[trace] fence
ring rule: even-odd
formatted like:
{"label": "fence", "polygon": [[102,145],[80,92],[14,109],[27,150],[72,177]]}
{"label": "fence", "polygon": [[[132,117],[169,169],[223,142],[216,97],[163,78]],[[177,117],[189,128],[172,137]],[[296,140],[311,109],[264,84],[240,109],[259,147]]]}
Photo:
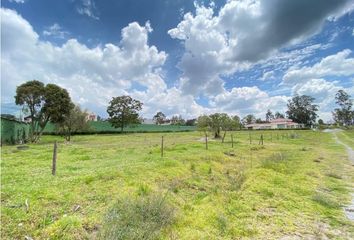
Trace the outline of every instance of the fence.
{"label": "fence", "polygon": [[6,117],[1,117],[1,145],[6,144],[16,144],[25,142],[28,138],[29,134],[29,124],[12,119],[4,118]]}

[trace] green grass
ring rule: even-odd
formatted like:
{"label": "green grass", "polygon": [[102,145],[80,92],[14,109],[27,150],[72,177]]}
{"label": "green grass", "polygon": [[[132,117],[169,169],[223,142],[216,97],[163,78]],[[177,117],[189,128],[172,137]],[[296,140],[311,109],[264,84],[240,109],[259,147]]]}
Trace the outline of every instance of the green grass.
{"label": "green grass", "polygon": [[[66,144],[59,136],[45,136],[38,145],[30,145],[28,150],[19,150],[14,146],[2,146],[1,171],[1,239],[23,239],[26,235],[36,239],[98,239],[106,234],[122,234],[143,233],[148,229],[153,229],[151,239],[277,239],[288,236],[319,237],[324,235],[331,239],[349,239],[354,236],[354,224],[345,218],[342,208],[351,201],[349,192],[354,182],[353,167],[347,159],[345,149],[334,142],[332,134],[309,131],[298,131],[296,138],[289,137],[295,132],[275,131],[264,131],[264,146],[259,146],[258,142],[261,132],[252,132],[253,145],[249,145],[249,132],[234,132],[234,149],[231,148],[230,133],[223,144],[219,141],[209,141],[209,150],[205,150],[203,135],[198,132],[178,133],[164,133],[164,158],[160,154],[161,133],[105,135],[88,135],[74,136],[72,143]],[[56,177],[51,175],[52,146],[55,140],[59,141]],[[156,205],[156,196],[163,196],[165,205]],[[148,214],[144,215],[142,209],[149,209]],[[122,225],[131,227],[122,230]],[[147,224],[137,224],[140,220]],[[338,135],[342,140],[346,136]]]}
{"label": "green grass", "polygon": [[345,144],[349,145],[350,147],[354,149],[354,129],[353,129],[351,130],[350,130],[339,132],[337,134]]}

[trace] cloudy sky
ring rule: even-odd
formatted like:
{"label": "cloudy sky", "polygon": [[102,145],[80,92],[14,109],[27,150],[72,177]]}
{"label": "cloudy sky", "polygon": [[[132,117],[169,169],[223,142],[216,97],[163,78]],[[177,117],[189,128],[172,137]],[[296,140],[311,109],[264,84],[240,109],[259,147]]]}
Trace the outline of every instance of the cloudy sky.
{"label": "cloudy sky", "polygon": [[3,113],[14,113],[20,109],[14,105],[15,87],[26,81],[36,79],[46,83],[55,83],[67,89],[75,103],[104,117],[111,97],[128,94],[144,103],[142,115],[150,119],[158,110],[168,115],[180,114],[185,118],[195,117],[204,113],[225,112],[242,116],[251,113],[263,118],[267,109],[285,112],[288,99],[295,94],[305,94],[315,97],[320,109],[319,116],[327,121],[331,119],[331,112],[334,107],[334,95],[340,89],[344,89],[354,97],[354,0],[231,0],[227,1],[153,0],[108,0],[104,1],[92,0],[2,0],[1,13],[1,102]]}

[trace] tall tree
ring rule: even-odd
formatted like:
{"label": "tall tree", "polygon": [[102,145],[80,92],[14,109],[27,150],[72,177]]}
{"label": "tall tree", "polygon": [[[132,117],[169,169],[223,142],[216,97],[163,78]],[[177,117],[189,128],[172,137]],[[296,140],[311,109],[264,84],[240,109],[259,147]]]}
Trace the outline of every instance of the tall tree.
{"label": "tall tree", "polygon": [[29,116],[31,120],[30,127],[30,138],[31,142],[37,142],[39,139],[45,127],[50,120],[53,123],[59,123],[64,121],[65,117],[70,111],[73,107],[69,94],[66,90],[54,84],[48,84],[45,86],[42,82],[35,80],[29,81],[17,87],[16,91],[15,102],[18,105],[24,106],[25,109],[29,112]]}
{"label": "tall tree", "polygon": [[270,109],[268,109],[266,115],[266,122],[269,122],[274,119],[274,116]]}
{"label": "tall tree", "polygon": [[310,127],[316,122],[318,107],[317,105],[313,104],[313,103],[315,99],[312,97],[306,95],[302,95],[302,96],[297,95],[293,97],[293,98],[289,100],[287,105],[288,109],[287,113],[288,117],[294,121],[295,122],[305,124],[305,126]]}
{"label": "tall tree", "polygon": [[180,126],[185,125],[186,121],[183,119],[181,115],[174,115],[176,116],[172,116],[171,120],[171,124],[174,125],[178,125]]}
{"label": "tall tree", "polygon": [[124,128],[124,127],[129,125],[132,124],[136,124],[140,123],[139,114],[138,112],[142,109],[142,105],[144,104],[137,100],[132,98],[129,96],[120,96],[118,97],[113,97],[109,104],[108,109],[107,107],[107,112],[109,115],[109,119],[107,120],[111,123],[113,127],[122,129],[121,130],[122,133]]}
{"label": "tall tree", "polygon": [[285,118],[285,115],[277,111],[274,116],[276,118],[274,119]]}
{"label": "tall tree", "polygon": [[89,130],[90,128],[89,123],[88,125],[87,118],[88,114],[86,111],[82,111],[80,107],[79,106],[75,106],[66,117],[64,121],[57,124],[56,125],[57,131],[64,136],[67,141],[70,141],[72,133],[84,132]]}
{"label": "tall tree", "polygon": [[199,116],[197,120],[197,128],[199,131],[203,131],[205,134],[206,136],[207,134],[207,133],[210,129],[210,125],[211,119],[206,115],[201,115],[203,116]]}
{"label": "tall tree", "polygon": [[243,118],[242,121],[243,125],[251,124],[257,121],[256,120],[256,119],[254,115],[250,114],[249,114]]}
{"label": "tall tree", "polygon": [[232,130],[234,130],[241,129],[242,127],[242,125],[241,120],[239,116],[236,115],[231,117],[232,119]]}
{"label": "tall tree", "polygon": [[163,124],[166,119],[166,118],[165,114],[160,111],[161,112],[158,112],[154,115],[153,120],[155,123],[156,124]]}
{"label": "tall tree", "polygon": [[340,108],[336,108],[333,113],[334,120],[338,123],[342,125],[350,125],[354,124],[354,111],[352,110],[353,102],[350,95],[343,90],[339,90],[336,94],[335,96],[336,104],[338,104]]}

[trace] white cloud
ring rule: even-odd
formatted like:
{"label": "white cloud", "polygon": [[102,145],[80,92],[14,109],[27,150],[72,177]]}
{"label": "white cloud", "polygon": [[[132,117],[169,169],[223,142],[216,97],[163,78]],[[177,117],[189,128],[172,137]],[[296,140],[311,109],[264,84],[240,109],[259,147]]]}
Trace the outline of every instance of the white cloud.
{"label": "white cloud", "polygon": [[64,30],[63,29],[58,23],[54,23],[54,24],[49,27],[48,27],[42,32],[44,36],[50,36],[56,38],[64,39],[65,38],[69,35],[69,32]]}
{"label": "white cloud", "polygon": [[22,4],[26,2],[26,0],[7,0],[10,2],[21,3]]}
{"label": "white cloud", "polygon": [[333,55],[328,56],[324,58],[318,63],[314,65],[309,67],[295,68],[290,68],[286,73],[283,78],[283,84],[295,84],[305,82],[310,79],[317,78],[321,78],[327,76],[350,76],[354,74],[354,58],[350,58],[351,50],[347,49],[339,52]]}
{"label": "white cloud", "polygon": [[217,111],[233,113],[242,116],[249,114],[253,114],[259,117],[264,118],[267,109],[271,109],[275,111],[285,112],[287,100],[288,102],[289,97],[285,96],[271,96],[266,92],[261,90],[257,87],[247,87],[233,88],[229,91],[225,91],[214,98],[211,102],[211,106]]}
{"label": "white cloud", "polygon": [[315,98],[315,102],[319,107],[319,117],[326,121],[332,120],[332,113],[333,109],[337,107],[335,103],[335,94],[339,91],[337,90],[343,89],[349,93],[349,94],[353,94],[353,89],[346,89],[340,86],[337,81],[331,82],[327,81],[324,79],[311,79],[305,83],[296,85],[292,88],[293,94],[303,95],[307,95]]}
{"label": "white cloud", "polygon": [[[135,84],[139,84],[151,91],[156,88],[161,92],[168,93],[161,75],[161,69],[167,57],[166,53],[158,50],[155,46],[148,46],[148,33],[152,31],[150,25],[141,26],[135,22],[122,29],[122,39],[119,45],[110,44],[89,48],[75,39],[68,40],[61,46],[56,46],[48,42],[41,41],[31,25],[13,10],[1,8],[2,44],[1,72],[2,86],[2,102],[12,102],[16,86],[28,80],[36,79],[47,83],[52,82],[60,85],[68,89],[74,101],[81,103],[92,110],[105,109],[111,97],[126,94],[132,91],[131,87]],[[160,101],[161,106],[164,101]]]}
{"label": "white cloud", "polygon": [[80,6],[77,7],[77,12],[82,15],[85,15],[92,18],[96,20],[99,20],[99,17],[97,16],[95,3],[94,0],[80,0],[81,2]]}
{"label": "white cloud", "polygon": [[259,79],[263,81],[275,79],[274,73],[275,74],[273,70],[269,71],[264,71],[262,77]]}
{"label": "white cloud", "polygon": [[[347,6],[348,0],[338,1],[325,0],[299,1],[290,1],[274,0],[270,1],[260,0],[229,0],[216,14],[213,8],[196,5],[196,14],[186,13],[182,21],[174,28],[168,31],[170,36],[181,41],[184,45],[185,51],[178,66],[183,72],[180,81],[180,89],[187,94],[203,94],[208,96],[221,93],[223,88],[222,77],[249,68],[251,64],[268,59],[270,55],[274,56],[281,48],[301,42],[305,39],[319,32],[323,24],[330,15],[340,16],[350,10]],[[313,50],[309,48],[307,52]]]}

